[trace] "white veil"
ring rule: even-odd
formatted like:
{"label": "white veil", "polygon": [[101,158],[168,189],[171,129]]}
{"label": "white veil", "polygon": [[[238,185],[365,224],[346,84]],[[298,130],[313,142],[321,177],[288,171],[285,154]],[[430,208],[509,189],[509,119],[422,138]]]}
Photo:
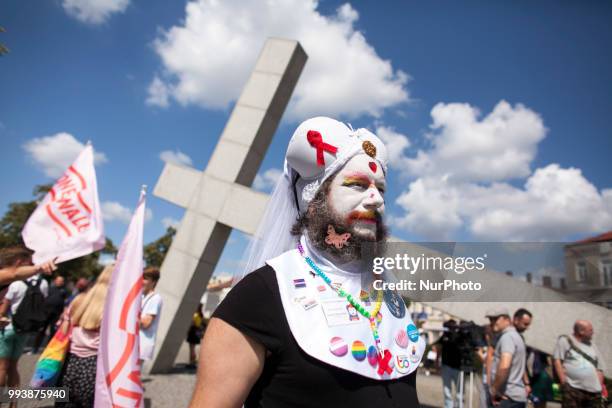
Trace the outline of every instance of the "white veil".
{"label": "white veil", "polygon": [[263,266],[266,261],[294,248],[297,244],[299,237],[291,235],[291,229],[298,217],[298,211],[296,207],[292,182],[295,176],[295,172],[285,161],[284,172],[278,181],[267,205],[262,219],[254,236],[250,237],[250,241],[246,253],[246,263],[240,275],[236,276],[236,282],[248,274]]}

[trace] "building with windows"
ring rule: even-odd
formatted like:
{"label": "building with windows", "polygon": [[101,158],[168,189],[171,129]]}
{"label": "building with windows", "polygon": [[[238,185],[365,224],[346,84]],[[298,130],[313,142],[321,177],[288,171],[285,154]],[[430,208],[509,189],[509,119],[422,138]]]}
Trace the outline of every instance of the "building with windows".
{"label": "building with windows", "polygon": [[578,297],[582,300],[594,303],[612,309],[612,230],[600,235],[566,245],[564,249],[565,257],[566,276],[565,283],[567,293]]}

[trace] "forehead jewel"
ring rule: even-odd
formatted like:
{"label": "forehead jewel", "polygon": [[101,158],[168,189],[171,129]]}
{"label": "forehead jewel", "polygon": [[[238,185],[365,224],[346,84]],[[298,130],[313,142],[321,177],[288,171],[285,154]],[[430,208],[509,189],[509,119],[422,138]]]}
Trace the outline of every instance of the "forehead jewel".
{"label": "forehead jewel", "polygon": [[373,158],[377,157],[376,156],[376,147],[372,142],[365,140],[362,144],[362,148],[365,153],[369,156]]}

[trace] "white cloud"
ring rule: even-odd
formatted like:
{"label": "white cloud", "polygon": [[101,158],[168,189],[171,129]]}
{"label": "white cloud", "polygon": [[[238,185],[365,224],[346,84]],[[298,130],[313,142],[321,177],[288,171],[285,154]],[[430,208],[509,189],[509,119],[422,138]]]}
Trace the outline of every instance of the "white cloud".
{"label": "white cloud", "polygon": [[[407,165],[402,171],[416,178],[398,198],[396,202],[405,212],[390,218],[394,225],[418,234],[428,239],[449,239],[460,230],[468,231],[473,238],[483,240],[522,241],[562,240],[573,234],[594,234],[612,228],[612,189],[599,190],[575,168],[563,168],[555,163],[531,171],[530,167],[537,151],[537,144],[545,137],[546,129],[538,114],[521,105],[512,107],[502,100],[490,114],[478,122],[476,109],[467,104],[438,104],[432,111],[434,134],[429,135],[432,141],[432,149],[419,151],[414,159],[403,154],[396,160]],[[507,181],[518,178],[525,181],[522,187],[513,186]]]}
{"label": "white cloud", "polygon": [[101,202],[101,208],[104,220],[109,221],[119,221],[127,224],[131,221],[132,211],[128,208],[115,201]]}
{"label": "white cloud", "polygon": [[513,106],[503,100],[498,103],[490,114],[478,121],[479,110],[467,104],[453,103],[449,104],[439,103],[430,111],[433,121],[431,126],[432,132],[427,135],[433,145],[429,151],[420,150],[415,158],[408,159],[406,169],[410,174],[418,176],[448,176],[455,180],[484,181],[495,181],[526,177],[531,173],[530,165],[537,152],[537,145],[545,136],[547,131],[540,116],[533,111],[520,104]]}
{"label": "white cloud", "polygon": [[221,2],[212,0],[193,0],[187,4],[185,21],[165,31],[155,41],[154,46],[163,63],[164,80],[154,77],[150,88],[149,103],[165,106],[168,94],[182,105],[196,104],[206,108],[223,109],[237,98],[249,75],[266,38],[279,37],[299,40],[309,57],[295,91],[288,112],[294,120],[320,114],[335,116],[355,117],[366,114],[377,117],[387,108],[409,101],[409,95],[406,86],[409,76],[400,70],[394,70],[390,61],[381,58],[354,25],[359,15],[349,4],[344,4],[332,16],[324,16],[317,11],[317,2],[313,0],[248,1],[230,0]]}
{"label": "white cloud", "polygon": [[282,170],[275,168],[270,168],[261,174],[257,174],[253,183],[253,188],[260,191],[269,191],[273,189],[276,184],[283,173]]}
{"label": "white cloud", "polygon": [[124,12],[129,4],[130,0],[64,0],[62,5],[65,11],[71,16],[84,23],[95,25],[100,24],[108,20],[112,14]]}
{"label": "white cloud", "polygon": [[[48,177],[56,178],[62,175],[65,170],[71,165],[85,146],[72,135],[65,132],[61,132],[54,135],[35,138],[27,142],[22,146],[37,166],[41,168]],[[94,164],[101,164],[108,161],[104,153],[100,152],[94,152]]]}
{"label": "white cloud", "polygon": [[178,150],[175,151],[167,150],[161,152],[159,156],[160,159],[165,162],[176,164],[184,166],[192,166],[192,159],[186,154]]}
{"label": "white cloud", "polygon": [[170,227],[177,229],[181,221],[171,217],[164,217],[161,221],[162,224],[166,229]]}
{"label": "white cloud", "polygon": [[148,88],[148,96],[146,100],[146,104],[151,106],[168,107],[169,103],[170,90],[169,86],[156,76],[151,83]]}
{"label": "white cloud", "polygon": [[[481,202],[473,208],[471,214],[470,229],[475,236],[484,239],[499,240],[509,237],[516,240],[561,240],[568,235],[578,233],[593,234],[612,227],[612,204],[610,200],[612,189],[600,191],[585,178],[579,169],[571,168],[562,168],[557,164],[551,164],[545,167],[537,169],[527,180],[523,189],[519,189],[506,185],[495,186],[481,189]],[[480,201],[476,191],[473,198]],[[477,207],[481,207],[480,212]]]}
{"label": "white cloud", "polygon": [[404,169],[407,165],[407,159],[405,155],[405,150],[411,146],[411,143],[409,139],[406,135],[399,133],[392,128],[384,125],[379,125],[376,129],[376,133],[384,143],[386,145],[387,149],[389,165],[394,168],[399,169]]}
{"label": "white cloud", "polygon": [[[116,201],[106,201],[101,203],[101,207],[103,219],[110,222],[115,221],[121,222],[128,225],[132,217],[132,210]],[[153,211],[149,208],[145,208],[145,223],[151,220],[153,216]]]}
{"label": "white cloud", "polygon": [[396,203],[406,211],[402,217],[393,217],[393,224],[400,228],[409,230],[428,239],[450,239],[452,233],[461,226],[463,222],[458,212],[460,204],[456,195],[446,184],[445,180],[435,180],[439,183],[433,183],[428,179],[418,179],[409,185],[409,189],[398,197]]}
{"label": "white cloud", "polygon": [[420,178],[410,184],[409,188],[397,198],[397,204],[405,210],[405,215],[393,218],[397,226],[414,232],[430,239],[449,239],[459,228],[464,227],[474,238],[483,240],[518,241],[562,240],[572,234],[593,234],[612,228],[612,189],[599,190],[584,177],[578,168],[562,168],[557,164],[551,164],[545,167],[537,169],[526,181],[523,188],[518,188],[506,183],[493,183],[487,186],[469,182],[452,183],[447,179],[432,177]]}

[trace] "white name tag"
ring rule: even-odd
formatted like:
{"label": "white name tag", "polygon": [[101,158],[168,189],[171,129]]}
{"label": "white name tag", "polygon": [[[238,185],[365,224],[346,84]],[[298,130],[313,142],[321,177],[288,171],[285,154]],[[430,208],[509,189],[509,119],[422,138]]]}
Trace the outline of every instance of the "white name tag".
{"label": "white name tag", "polygon": [[322,301],[321,304],[328,326],[333,326],[355,324],[359,324],[363,319],[355,308],[347,302],[343,300],[334,300],[332,301]]}

